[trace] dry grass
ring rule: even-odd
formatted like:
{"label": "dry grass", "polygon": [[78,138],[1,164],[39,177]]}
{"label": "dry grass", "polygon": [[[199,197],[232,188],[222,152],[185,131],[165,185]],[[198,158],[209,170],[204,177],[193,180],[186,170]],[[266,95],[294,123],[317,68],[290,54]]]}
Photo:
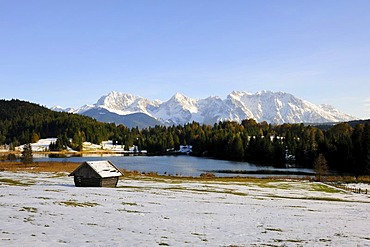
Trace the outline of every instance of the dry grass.
{"label": "dry grass", "polygon": [[31,164],[25,165],[20,162],[0,162],[0,171],[11,171],[15,172],[19,171],[36,172],[71,172],[80,165],[80,163],[68,162],[35,162]]}
{"label": "dry grass", "polygon": [[[120,169],[124,176],[133,179],[146,179],[170,182],[175,183],[179,183],[192,181],[215,182],[225,183],[229,182],[250,183],[261,183],[265,184],[270,182],[296,180],[294,181],[302,180],[306,181],[313,180],[309,177],[305,178],[273,177],[258,178],[250,177],[184,177],[163,175],[159,175],[154,172],[143,173],[136,171],[129,171],[124,169]],[[20,162],[14,162],[4,161],[0,163],[0,171],[11,171],[15,172],[19,171],[36,172],[53,172],[57,173],[61,172],[65,172],[69,173],[76,169],[81,164],[74,162],[35,162],[26,166]],[[370,183],[370,176],[362,176],[357,179],[352,176],[347,176],[343,177],[339,176],[333,176],[329,177],[326,177],[325,182],[338,182],[342,183],[357,182]]]}
{"label": "dry grass", "polygon": [[355,176],[327,176],[324,181],[327,182],[332,182],[349,183],[370,183],[370,176],[360,176],[356,178]]}

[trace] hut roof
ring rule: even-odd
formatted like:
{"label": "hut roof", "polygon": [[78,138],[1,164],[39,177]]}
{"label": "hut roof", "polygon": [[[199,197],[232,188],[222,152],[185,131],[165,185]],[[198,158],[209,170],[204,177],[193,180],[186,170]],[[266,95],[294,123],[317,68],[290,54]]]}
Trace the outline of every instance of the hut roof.
{"label": "hut roof", "polygon": [[70,174],[69,176],[73,176],[82,166],[86,164],[92,168],[99,176],[103,178],[110,177],[116,177],[124,175],[119,171],[119,169],[111,162],[106,160],[104,161],[86,161],[83,163]]}

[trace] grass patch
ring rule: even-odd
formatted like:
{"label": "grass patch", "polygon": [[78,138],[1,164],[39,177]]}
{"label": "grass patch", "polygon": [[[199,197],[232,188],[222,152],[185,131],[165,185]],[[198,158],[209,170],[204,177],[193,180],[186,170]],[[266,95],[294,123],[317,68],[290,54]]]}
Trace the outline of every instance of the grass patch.
{"label": "grass patch", "polygon": [[330,242],[333,240],[330,239],[326,239],[322,238],[318,240],[321,242]]}
{"label": "grass patch", "polygon": [[0,183],[7,184],[5,185],[20,186],[29,186],[34,184],[34,182],[30,183],[32,182],[26,182],[12,179],[8,178],[0,178]]}
{"label": "grass patch", "polygon": [[204,193],[211,193],[228,194],[240,196],[246,196],[249,194],[242,192],[236,191],[232,189],[215,189],[211,187],[208,187],[204,189],[191,188],[181,187],[168,187],[164,188],[161,189],[165,190],[169,190],[181,192],[193,192],[201,194]]}
{"label": "grass patch", "polygon": [[215,184],[220,183],[224,184],[235,183],[239,183],[242,185],[256,184],[260,184],[261,186],[266,187],[263,185],[272,182],[286,181],[286,179],[276,178],[265,178],[243,177],[215,177],[211,178],[193,177],[172,176],[164,175],[156,175],[136,173],[129,173],[128,175],[121,178],[122,181],[126,179],[131,180],[145,181],[158,182],[162,182],[170,184],[176,184],[196,182],[200,182],[205,184],[210,183]]}
{"label": "grass patch", "polygon": [[56,202],[56,204],[63,205],[63,206],[80,207],[94,207],[99,205],[98,203],[90,202],[78,202],[73,200],[69,200],[69,201]]}
{"label": "grass patch", "polygon": [[329,193],[342,193],[344,192],[336,188],[329,186],[325,184],[319,183],[315,183],[311,185],[312,191],[317,191]]}
{"label": "grass patch", "polygon": [[[147,181],[164,183],[169,184],[177,184],[180,186],[170,186],[162,188],[129,186],[120,186],[117,188],[123,188],[141,190],[158,189],[183,192],[208,193],[213,193],[228,194],[240,196],[248,196],[247,193],[238,191],[233,189],[222,189],[206,185],[228,184],[229,185],[233,184],[243,186],[265,188],[269,189],[290,190],[302,190],[332,193],[344,193],[340,190],[322,183],[313,183],[305,181],[295,180],[287,181],[286,179],[266,178],[215,178],[207,179],[183,177],[162,177],[158,176],[156,177],[135,177],[143,181]],[[182,183],[193,183],[191,182],[207,184],[202,188],[190,188],[185,186],[181,186]],[[338,201],[341,199],[322,198],[317,198],[317,200]],[[295,197],[290,199],[296,199]]]}
{"label": "grass patch", "polygon": [[61,192],[65,192],[65,190],[57,189],[46,189],[43,191],[48,192],[57,192],[57,193]]}
{"label": "grass patch", "polygon": [[265,228],[266,231],[282,232],[283,232],[283,230],[279,228]]}
{"label": "grass patch", "polygon": [[262,188],[266,188],[283,189],[291,189],[292,187],[291,185],[285,182],[278,182],[270,180],[264,180],[260,179],[262,180],[256,180],[252,182],[248,182],[246,185],[252,186],[256,186]]}
{"label": "grass patch", "polygon": [[161,242],[160,241],[159,246],[170,246],[168,243]]}
{"label": "grass patch", "polygon": [[192,233],[191,234],[191,235],[196,236],[203,242],[208,242],[208,239],[206,239],[206,234],[203,234],[194,232]]}
{"label": "grass patch", "polygon": [[257,180],[252,183],[248,183],[248,185],[253,186],[257,186],[261,188],[279,189],[284,190],[290,190],[294,189],[301,190],[305,190],[322,192],[331,193],[343,193],[343,191],[339,189],[330,186],[322,183],[314,183],[291,181],[293,182],[281,181],[276,181],[274,180],[272,181],[260,179],[261,180]]}
{"label": "grass patch", "polygon": [[124,208],[122,209],[117,209],[117,211],[121,212],[134,213],[141,214],[142,213],[146,213],[141,211],[135,210],[129,210]]}
{"label": "grass patch", "polygon": [[65,177],[69,174],[62,172],[57,172],[48,177],[49,178],[58,178]]}
{"label": "grass patch", "polygon": [[84,225],[91,226],[98,226],[98,224],[94,223],[87,223]]}
{"label": "grass patch", "polygon": [[32,223],[34,220],[34,218],[32,217],[27,217],[29,218],[25,218],[24,217],[23,222],[27,223],[28,222]]}
{"label": "grass patch", "polygon": [[37,208],[31,207],[22,207],[22,208],[18,210],[20,211],[26,211],[32,213],[37,213],[38,209],[37,211]]}
{"label": "grass patch", "polygon": [[305,241],[301,240],[288,239],[286,240],[278,239],[274,239],[274,242],[285,243],[289,242],[290,243],[302,243]]}
{"label": "grass patch", "polygon": [[324,197],[301,197],[285,196],[271,195],[271,194],[266,197],[282,199],[306,200],[321,201],[336,202],[340,202],[355,203],[353,202],[360,203],[370,203],[369,201],[348,200],[338,198]]}
{"label": "grass patch", "polygon": [[144,191],[144,189],[150,189],[149,187],[145,187],[145,188],[138,186],[118,186],[115,188],[124,189],[130,189],[136,192],[137,191]]}
{"label": "grass patch", "polygon": [[138,206],[138,204],[137,203],[125,202],[120,203],[123,205],[134,206]]}
{"label": "grass patch", "polygon": [[33,162],[33,163],[26,166],[25,166],[20,162],[1,162],[0,165],[0,170],[9,171],[18,171],[37,172],[53,172],[62,173],[66,172],[69,173],[71,172],[80,165],[79,163],[69,162],[56,162],[52,161],[50,162]]}
{"label": "grass patch", "polygon": [[302,206],[290,205],[292,206],[286,206],[284,207],[291,208],[304,208],[304,209],[308,207]]}
{"label": "grass patch", "polygon": [[53,198],[45,197],[34,197],[37,199],[45,200],[49,200]]}

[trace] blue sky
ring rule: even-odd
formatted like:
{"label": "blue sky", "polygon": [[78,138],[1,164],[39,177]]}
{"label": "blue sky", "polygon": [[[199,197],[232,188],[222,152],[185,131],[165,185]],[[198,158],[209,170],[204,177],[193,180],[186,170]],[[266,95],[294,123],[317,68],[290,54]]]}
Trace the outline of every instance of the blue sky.
{"label": "blue sky", "polygon": [[259,0],[255,1],[243,0],[224,1],[216,0],[160,0],[156,1],[90,0],[38,1],[0,0],[0,98],[7,99],[17,98],[48,106],[79,107],[86,103],[93,104],[102,96],[112,91],[124,92],[152,99],[168,100],[177,91],[195,99],[218,95],[222,98],[234,90],[254,93],[261,90],[284,91],[316,104],[325,103],[330,104],[344,112],[362,118],[370,118],[370,1],[366,0],[308,0]]}

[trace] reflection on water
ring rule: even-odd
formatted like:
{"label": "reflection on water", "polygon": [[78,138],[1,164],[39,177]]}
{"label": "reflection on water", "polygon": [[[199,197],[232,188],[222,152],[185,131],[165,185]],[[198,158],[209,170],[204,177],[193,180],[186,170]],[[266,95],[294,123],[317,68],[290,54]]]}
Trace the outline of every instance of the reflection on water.
{"label": "reflection on water", "polygon": [[77,162],[81,163],[87,160],[109,160],[115,164],[118,168],[129,170],[135,170],[141,172],[157,172],[158,174],[162,174],[186,176],[198,176],[202,173],[207,172],[212,172],[217,176],[221,177],[232,176],[252,176],[256,177],[276,175],[290,175],[305,176],[302,174],[313,174],[313,169],[291,168],[276,168],[268,166],[261,166],[246,162],[219,160],[182,155],[176,156],[139,156],[119,154],[85,154],[82,156],[75,156],[51,157],[47,155],[34,157],[35,161],[64,161]]}

